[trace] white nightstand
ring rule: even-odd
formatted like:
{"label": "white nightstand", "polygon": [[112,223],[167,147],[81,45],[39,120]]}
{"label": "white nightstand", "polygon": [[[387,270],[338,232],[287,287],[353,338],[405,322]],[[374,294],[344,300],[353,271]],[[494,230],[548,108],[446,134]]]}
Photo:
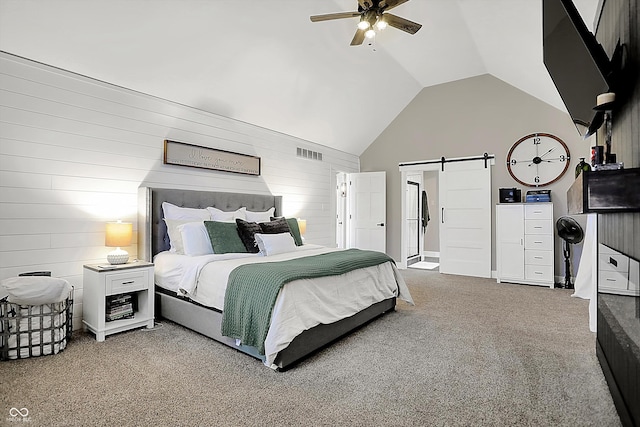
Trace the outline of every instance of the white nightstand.
{"label": "white nightstand", "polygon": [[[84,265],[83,274],[83,323],[87,329],[95,333],[97,341],[104,341],[106,335],[112,334],[140,327],[154,328],[154,267],[152,263],[138,261],[120,265],[98,264]],[[134,309],[133,317],[110,321],[106,321],[107,297],[122,294],[130,294]]]}

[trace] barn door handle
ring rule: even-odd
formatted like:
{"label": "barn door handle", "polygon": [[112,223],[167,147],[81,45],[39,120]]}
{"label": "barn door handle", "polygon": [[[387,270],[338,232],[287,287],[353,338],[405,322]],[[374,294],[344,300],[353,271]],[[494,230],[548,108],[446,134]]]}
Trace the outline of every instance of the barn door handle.
{"label": "barn door handle", "polygon": [[375,225],[380,226],[384,226],[384,223],[378,223]]}
{"label": "barn door handle", "polygon": [[445,222],[444,219],[444,212],[445,208],[443,206],[441,209],[441,223],[445,224],[443,223]]}

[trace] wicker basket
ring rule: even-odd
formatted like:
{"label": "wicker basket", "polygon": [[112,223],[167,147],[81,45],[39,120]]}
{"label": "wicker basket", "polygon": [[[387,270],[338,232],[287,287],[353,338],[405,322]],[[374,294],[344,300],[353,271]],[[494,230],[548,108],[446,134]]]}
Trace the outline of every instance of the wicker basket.
{"label": "wicker basket", "polygon": [[7,302],[6,299],[0,300],[0,360],[19,359],[52,354],[57,354],[65,348],[72,334],[73,287],[68,297],[63,302],[39,305],[20,305]]}

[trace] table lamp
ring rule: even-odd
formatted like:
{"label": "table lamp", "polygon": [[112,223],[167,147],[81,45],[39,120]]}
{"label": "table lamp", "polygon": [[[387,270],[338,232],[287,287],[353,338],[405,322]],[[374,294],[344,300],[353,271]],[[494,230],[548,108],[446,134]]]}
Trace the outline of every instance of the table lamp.
{"label": "table lamp", "polygon": [[116,249],[107,255],[107,259],[110,264],[124,264],[128,262],[129,256],[128,252],[120,248],[123,246],[129,246],[131,243],[133,227],[132,223],[126,223],[119,220],[116,222],[109,222],[106,224],[105,239],[105,246],[110,247],[116,247]]}
{"label": "table lamp", "polygon": [[297,220],[300,233],[302,239],[303,238],[304,240],[304,234],[306,233],[306,229],[307,221],[304,219],[302,219],[298,218]]}

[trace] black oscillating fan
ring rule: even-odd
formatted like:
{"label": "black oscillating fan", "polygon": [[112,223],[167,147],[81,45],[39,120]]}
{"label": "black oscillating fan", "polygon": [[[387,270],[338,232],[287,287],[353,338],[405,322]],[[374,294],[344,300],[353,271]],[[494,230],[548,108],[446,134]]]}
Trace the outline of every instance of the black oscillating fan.
{"label": "black oscillating fan", "polygon": [[565,282],[561,287],[565,289],[573,289],[574,287],[571,281],[571,262],[570,264],[571,245],[579,243],[584,239],[584,232],[582,228],[574,218],[567,216],[562,216],[556,222],[557,235],[564,240],[563,250],[565,263]]}

